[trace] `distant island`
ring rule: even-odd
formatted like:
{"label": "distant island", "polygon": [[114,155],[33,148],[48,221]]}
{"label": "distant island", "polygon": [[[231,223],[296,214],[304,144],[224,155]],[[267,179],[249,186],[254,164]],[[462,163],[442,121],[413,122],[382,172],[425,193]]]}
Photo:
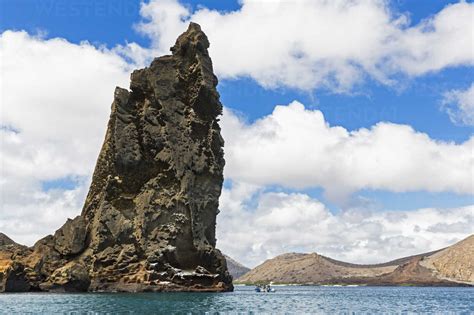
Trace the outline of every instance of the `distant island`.
{"label": "distant island", "polygon": [[474,234],[449,247],[432,252],[402,258],[382,264],[364,265],[353,264],[339,261],[314,253],[309,254],[293,253],[284,254],[268,260],[251,270],[234,281],[234,283],[247,284],[272,283],[279,284],[319,285],[347,285],[400,286],[406,285],[421,286],[474,286]]}

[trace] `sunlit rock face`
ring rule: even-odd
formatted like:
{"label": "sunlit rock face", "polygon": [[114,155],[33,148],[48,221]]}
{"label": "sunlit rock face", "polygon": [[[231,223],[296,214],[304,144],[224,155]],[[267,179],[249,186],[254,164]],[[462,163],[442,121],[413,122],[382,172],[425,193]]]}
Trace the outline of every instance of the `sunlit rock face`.
{"label": "sunlit rock face", "polygon": [[18,285],[18,291],[42,290],[47,291],[232,291],[232,279],[227,270],[225,258],[216,248],[215,229],[219,198],[223,181],[223,141],[218,123],[222,108],[216,88],[217,81],[208,52],[209,41],[198,25],[191,23],[187,31],[179,36],[169,55],[156,58],[149,67],[134,71],[131,76],[130,91],[116,87],[105,140],[97,162],[90,189],[81,215],[67,222],[56,233],[37,242],[32,249],[9,243],[10,251],[20,251],[21,255],[5,254],[2,279],[14,278]]}

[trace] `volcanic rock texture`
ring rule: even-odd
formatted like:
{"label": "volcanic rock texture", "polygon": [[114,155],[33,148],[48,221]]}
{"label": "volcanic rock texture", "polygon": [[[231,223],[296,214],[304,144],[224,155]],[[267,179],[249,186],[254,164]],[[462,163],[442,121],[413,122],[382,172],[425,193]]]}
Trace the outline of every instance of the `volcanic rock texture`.
{"label": "volcanic rock texture", "polygon": [[156,58],[148,68],[134,71],[131,76],[130,90],[116,88],[106,137],[97,162],[90,189],[81,215],[67,222],[52,236],[47,236],[29,248],[17,244],[6,237],[0,237],[0,291],[232,291],[232,279],[227,270],[225,257],[216,249],[215,229],[219,198],[223,181],[223,143],[217,118],[223,110],[216,89],[217,81],[207,49],[209,45],[208,39],[197,24],[191,23],[187,31],[178,38],[171,55]]}

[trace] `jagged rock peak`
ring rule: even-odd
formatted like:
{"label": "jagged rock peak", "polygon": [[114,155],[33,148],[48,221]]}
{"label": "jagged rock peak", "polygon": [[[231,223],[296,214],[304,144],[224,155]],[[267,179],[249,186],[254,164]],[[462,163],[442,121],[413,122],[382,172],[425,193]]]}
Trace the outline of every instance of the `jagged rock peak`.
{"label": "jagged rock peak", "polygon": [[3,233],[0,232],[0,246],[7,245],[14,245],[16,244],[13,240]]}
{"label": "jagged rock peak", "polygon": [[207,50],[210,45],[206,35],[202,31],[200,25],[196,23],[191,22],[188,27],[187,31],[182,34],[178,37],[174,46],[170,49],[174,55],[185,55],[186,51],[189,46],[193,46],[200,51],[205,54],[207,54]]}
{"label": "jagged rock peak", "polygon": [[226,291],[232,289],[232,279],[227,270],[225,258],[216,248],[215,228],[218,203],[223,181],[223,141],[218,123],[222,108],[216,88],[217,81],[208,52],[209,41],[198,25],[192,22],[186,32],[179,36],[169,55],[155,58],[149,67],[134,71],[131,75],[130,91],[117,87],[115,93],[105,139],[97,161],[90,188],[81,215],[67,222],[55,234],[38,241],[26,259],[21,261],[32,288],[48,291],[144,291]]}

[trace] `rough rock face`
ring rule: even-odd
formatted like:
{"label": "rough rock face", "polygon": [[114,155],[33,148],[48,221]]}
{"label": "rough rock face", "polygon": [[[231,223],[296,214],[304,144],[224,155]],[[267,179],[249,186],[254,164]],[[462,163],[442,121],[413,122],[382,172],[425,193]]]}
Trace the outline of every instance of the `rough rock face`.
{"label": "rough rock face", "polygon": [[4,234],[0,232],[0,292],[8,291],[9,292],[22,292],[29,291],[31,287],[26,277],[25,266],[20,261],[32,252],[30,249],[25,246],[20,245],[16,243]]}
{"label": "rough rock face", "polygon": [[74,220],[68,219],[61,229],[57,230],[54,236],[54,242],[55,240],[54,249],[64,256],[78,254],[84,249],[86,236],[86,223],[83,217],[77,216]]}
{"label": "rough rock face", "polygon": [[11,245],[16,244],[15,242],[6,235],[0,232],[0,246]]}
{"label": "rough rock face", "polygon": [[[232,279],[227,270],[225,257],[215,248],[215,228],[219,197],[223,181],[223,143],[217,118],[223,109],[216,88],[217,82],[207,50],[210,42],[197,24],[191,23],[187,31],[181,35],[171,49],[172,55],[156,58],[148,68],[134,71],[131,76],[130,91],[116,87],[106,138],[99,156],[89,192],[81,215],[65,223],[55,234],[38,241],[32,249],[23,248],[22,259],[16,259],[12,253],[4,255],[12,271],[3,270],[3,278],[14,277],[27,279],[30,288],[19,288],[25,291],[33,289],[50,291],[223,291],[232,290]],[[2,246],[0,252],[6,252]]]}

